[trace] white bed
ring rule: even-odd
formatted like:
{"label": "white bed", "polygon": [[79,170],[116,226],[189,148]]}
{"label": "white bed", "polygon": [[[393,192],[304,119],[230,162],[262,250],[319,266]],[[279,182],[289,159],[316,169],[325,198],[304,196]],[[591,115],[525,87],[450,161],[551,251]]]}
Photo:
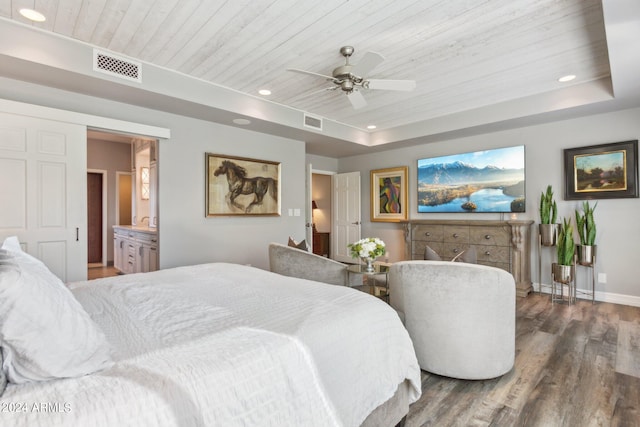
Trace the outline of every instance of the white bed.
{"label": "white bed", "polygon": [[420,371],[411,342],[396,313],[384,302],[356,290],[283,276],[250,267],[223,263],[213,263],[69,284],[72,293],[104,333],[112,349],[113,365],[93,374],[72,378],[8,385],[0,400],[2,404],[13,403],[12,411],[6,406],[0,416],[1,426],[286,426],[357,426],[376,423],[373,413],[404,388],[404,409],[420,397]]}

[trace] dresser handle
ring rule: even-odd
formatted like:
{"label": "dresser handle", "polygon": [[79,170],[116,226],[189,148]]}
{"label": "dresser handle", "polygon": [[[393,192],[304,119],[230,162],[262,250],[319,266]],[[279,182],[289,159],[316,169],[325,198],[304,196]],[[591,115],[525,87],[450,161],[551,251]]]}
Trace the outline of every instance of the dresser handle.
{"label": "dresser handle", "polygon": [[456,233],[454,233],[453,236],[454,238],[458,238],[460,236]]}
{"label": "dresser handle", "polygon": [[488,250],[487,252],[486,250],[485,255],[490,256],[491,254]]}
{"label": "dresser handle", "polygon": [[431,233],[429,232],[425,232],[425,236],[430,237],[431,235]]}
{"label": "dresser handle", "polygon": [[453,249],[453,253],[458,253],[459,251],[459,249],[455,248]]}
{"label": "dresser handle", "polygon": [[487,239],[491,239],[491,235],[488,234],[484,236],[485,238],[485,239],[489,240]]}

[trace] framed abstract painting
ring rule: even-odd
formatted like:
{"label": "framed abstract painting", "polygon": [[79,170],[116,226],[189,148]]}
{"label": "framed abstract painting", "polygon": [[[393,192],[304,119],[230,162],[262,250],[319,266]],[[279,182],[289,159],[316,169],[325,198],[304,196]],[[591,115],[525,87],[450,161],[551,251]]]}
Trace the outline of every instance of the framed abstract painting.
{"label": "framed abstract painting", "polygon": [[638,140],[627,141],[574,148],[564,150],[565,178],[565,200],[572,200],[627,198],[638,198]]}
{"label": "framed abstract painting", "polygon": [[370,171],[371,185],[371,222],[396,222],[408,219],[408,183],[407,178],[409,169],[405,166],[375,170]]}

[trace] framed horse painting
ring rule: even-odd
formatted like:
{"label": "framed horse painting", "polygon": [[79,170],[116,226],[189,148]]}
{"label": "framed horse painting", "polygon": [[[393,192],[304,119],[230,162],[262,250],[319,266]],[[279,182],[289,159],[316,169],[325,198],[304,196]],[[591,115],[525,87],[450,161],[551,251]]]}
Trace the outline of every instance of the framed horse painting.
{"label": "framed horse painting", "polygon": [[206,216],[253,215],[279,216],[281,212],[280,203],[280,163],[276,162],[206,153]]}

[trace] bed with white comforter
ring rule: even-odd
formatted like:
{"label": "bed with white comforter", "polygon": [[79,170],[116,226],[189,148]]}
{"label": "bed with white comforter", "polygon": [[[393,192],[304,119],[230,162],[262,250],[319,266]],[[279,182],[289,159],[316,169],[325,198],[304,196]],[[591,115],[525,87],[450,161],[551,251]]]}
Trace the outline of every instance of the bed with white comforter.
{"label": "bed with white comforter", "polygon": [[269,426],[359,426],[372,411],[391,398],[403,382],[409,384],[409,403],[420,397],[420,371],[410,339],[395,311],[382,301],[353,289],[282,276],[255,268],[233,264],[215,263],[74,283],[69,286],[74,296],[104,333],[111,348],[112,365],[98,372],[78,377],[8,385],[1,398],[0,426]]}

